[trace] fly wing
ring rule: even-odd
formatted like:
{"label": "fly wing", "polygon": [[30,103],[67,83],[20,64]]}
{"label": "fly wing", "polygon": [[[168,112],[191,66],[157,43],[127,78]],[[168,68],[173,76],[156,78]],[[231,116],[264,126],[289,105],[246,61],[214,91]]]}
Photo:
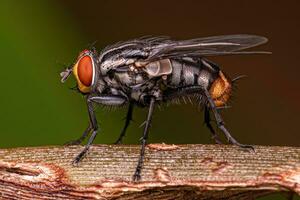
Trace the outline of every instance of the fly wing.
{"label": "fly wing", "polygon": [[186,40],[179,41],[169,40],[163,40],[160,44],[152,46],[152,48],[149,55],[148,60],[154,60],[163,58],[182,57],[197,57],[206,56],[223,55],[234,54],[257,53],[266,53],[268,52],[250,51],[248,52],[240,51],[246,49],[266,43],[268,41],[265,37],[253,35],[225,35],[223,36],[217,36],[201,38]]}
{"label": "fly wing", "polygon": [[100,53],[99,61],[104,61],[102,60],[106,57],[112,57],[110,56],[106,56],[110,54],[114,55],[118,54],[123,57],[148,57],[149,55],[149,50],[153,49],[153,47],[158,46],[162,44],[165,44],[171,41],[168,36],[159,36],[157,37],[145,36],[135,39],[126,41],[122,41],[106,47]]}
{"label": "fly wing", "polygon": [[254,35],[226,35],[222,36],[216,36],[186,40],[176,41],[164,36],[156,37],[144,37],[114,44],[105,48],[99,55],[99,61],[101,64],[101,72],[104,74],[111,70],[126,70],[126,67],[134,63],[142,67],[146,66],[148,63],[164,59],[186,57],[195,57],[210,56],[234,54],[243,54],[264,53],[268,52],[250,51],[240,51],[242,50],[257,46],[267,42],[267,38]]}
{"label": "fly wing", "polygon": [[[103,49],[99,56],[98,60],[101,64],[100,68],[102,73],[104,74],[111,70],[124,71],[128,70],[128,66],[133,64],[138,61],[146,61],[150,55],[149,53],[158,46],[162,44],[166,44],[170,42],[169,38],[165,36],[153,37],[146,36],[144,37],[135,39],[123,42],[119,42],[115,44],[109,46]],[[141,66],[143,66],[147,63],[145,63]]]}

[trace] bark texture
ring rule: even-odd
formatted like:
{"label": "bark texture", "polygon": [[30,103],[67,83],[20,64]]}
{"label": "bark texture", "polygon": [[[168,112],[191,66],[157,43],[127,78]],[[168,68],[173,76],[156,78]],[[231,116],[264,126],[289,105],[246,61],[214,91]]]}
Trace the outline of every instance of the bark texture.
{"label": "bark texture", "polygon": [[82,146],[57,147],[59,146],[0,149],[0,198],[5,199],[124,199],[128,200],[141,199],[250,199],[276,192],[284,192],[291,191],[300,195],[300,147],[255,146],[256,152],[245,151],[237,147],[228,145],[182,145],[148,144],[146,154],[141,181],[136,183],[131,181],[137,162],[140,150],[139,145],[96,145],[92,146],[87,156],[76,166],[71,165],[72,159],[82,150]]}

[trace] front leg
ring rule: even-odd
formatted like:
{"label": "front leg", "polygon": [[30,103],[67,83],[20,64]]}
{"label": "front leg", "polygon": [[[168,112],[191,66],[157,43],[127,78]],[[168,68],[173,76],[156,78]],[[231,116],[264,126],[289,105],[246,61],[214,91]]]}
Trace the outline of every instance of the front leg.
{"label": "front leg", "polygon": [[83,133],[80,138],[79,138],[75,140],[70,141],[65,143],[64,145],[78,145],[82,143],[89,134],[91,132],[92,128],[91,123],[89,123],[89,125]]}
{"label": "front leg", "polygon": [[99,104],[110,106],[119,106],[124,105],[127,101],[128,100],[124,97],[120,95],[102,95],[100,96],[94,96],[89,98],[88,101],[93,102]]}
{"label": "front leg", "polygon": [[75,158],[73,162],[74,165],[77,165],[82,159],[85,156],[94,140],[97,134],[98,129],[97,120],[94,112],[93,103],[96,103],[106,105],[110,105],[115,106],[124,104],[126,102],[126,98],[120,96],[116,96],[112,95],[111,96],[107,95],[102,95],[104,96],[88,96],[86,101],[87,101],[88,112],[90,121],[92,134],[91,135],[87,143],[84,148]]}

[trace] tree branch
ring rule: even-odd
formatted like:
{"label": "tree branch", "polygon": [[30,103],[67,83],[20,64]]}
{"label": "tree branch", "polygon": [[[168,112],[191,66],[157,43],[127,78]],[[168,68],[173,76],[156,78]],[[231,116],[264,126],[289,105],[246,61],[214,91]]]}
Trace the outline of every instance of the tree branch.
{"label": "tree branch", "polygon": [[71,161],[81,150],[83,146],[57,147],[36,147],[5,149],[0,150],[0,197],[6,199],[128,199],[237,199],[248,199],[276,192],[292,191],[300,195],[300,147],[273,147],[255,146],[255,153],[245,151],[237,147],[228,145],[179,145],[151,144],[147,146],[144,166],[142,172],[142,181],[135,183],[131,181],[138,159],[140,149],[139,145],[96,145],[92,146],[88,155],[76,167],[71,165]]}

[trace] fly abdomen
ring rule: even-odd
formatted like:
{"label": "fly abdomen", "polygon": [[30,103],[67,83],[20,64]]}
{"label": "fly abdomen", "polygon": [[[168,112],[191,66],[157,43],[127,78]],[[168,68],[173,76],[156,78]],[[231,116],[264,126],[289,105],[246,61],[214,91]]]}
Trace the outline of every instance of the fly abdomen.
{"label": "fly abdomen", "polygon": [[171,60],[173,71],[172,69],[172,73],[169,77],[168,81],[168,85],[171,87],[183,87],[195,85],[199,85],[205,88],[208,88],[213,80],[215,73],[208,69],[203,65],[202,66],[201,62],[192,61],[188,62],[184,60]]}
{"label": "fly abdomen", "polygon": [[232,88],[230,79],[226,77],[222,71],[215,65],[209,61],[200,59],[199,62],[188,62],[181,60],[171,60],[173,70],[168,80],[168,86],[175,89],[178,88],[185,88],[191,86],[199,86],[208,90],[216,106],[222,106],[226,104],[230,97]]}

